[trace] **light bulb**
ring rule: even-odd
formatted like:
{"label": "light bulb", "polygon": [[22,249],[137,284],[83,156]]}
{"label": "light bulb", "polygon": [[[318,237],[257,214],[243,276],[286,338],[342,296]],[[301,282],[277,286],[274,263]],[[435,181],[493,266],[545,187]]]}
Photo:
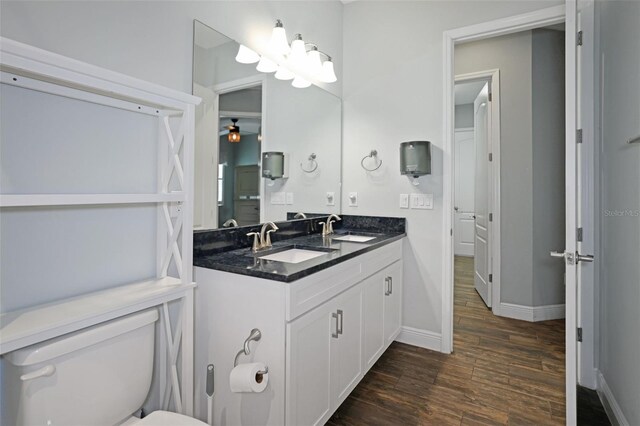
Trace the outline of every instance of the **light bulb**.
{"label": "light bulb", "polygon": [[313,47],[307,54],[308,67],[310,74],[317,77],[321,74],[322,70],[322,63],[320,53],[317,49],[317,47]]}
{"label": "light bulb", "polygon": [[288,43],[285,30],[281,21],[277,20],[275,27],[273,29],[271,37],[269,44],[269,48],[271,52],[277,55],[287,55],[291,50]]}
{"label": "light bulb", "polygon": [[257,62],[260,60],[260,56],[254,51],[250,49],[243,45],[240,45],[238,52],[235,58],[237,62],[245,64],[249,64]]}
{"label": "light bulb", "polygon": [[290,80],[295,78],[296,76],[295,74],[286,68],[282,66],[279,66],[277,71],[274,76],[276,79],[283,80]]}
{"label": "light bulb", "polygon": [[258,71],[266,73],[271,73],[277,71],[278,67],[278,65],[274,62],[267,58],[263,56],[262,56],[256,68]]}
{"label": "light bulb", "polygon": [[330,58],[322,64],[322,70],[319,78],[322,82],[331,83],[336,82],[337,78],[334,69],[333,63]]}
{"label": "light bulb", "polygon": [[303,68],[307,59],[305,44],[302,38],[301,34],[296,34],[294,40],[291,45],[291,53],[288,58],[298,67]]}
{"label": "light bulb", "polygon": [[311,84],[310,82],[298,76],[296,76],[292,83],[292,86],[296,88],[306,88],[310,86]]}

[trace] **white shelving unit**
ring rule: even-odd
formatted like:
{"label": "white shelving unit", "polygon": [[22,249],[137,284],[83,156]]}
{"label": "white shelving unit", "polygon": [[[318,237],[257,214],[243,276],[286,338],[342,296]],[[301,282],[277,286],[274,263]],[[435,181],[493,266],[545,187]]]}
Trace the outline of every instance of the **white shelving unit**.
{"label": "white shelving unit", "polygon": [[[98,193],[68,194],[0,194],[0,208],[17,207],[26,208],[42,206],[98,206],[144,204],[157,204],[156,277],[56,302],[0,314],[0,355],[5,353],[137,311],[156,306],[160,307],[161,322],[164,338],[160,340],[160,372],[160,396],[161,408],[167,409],[172,400],[177,412],[193,415],[193,310],[192,253],[194,137],[194,110],[199,98],[4,38],[0,38],[0,83],[76,100],[117,108],[135,114],[142,114],[158,117],[158,157],[148,159],[157,165],[157,192],[112,194]],[[169,302],[180,302],[180,310],[171,323]],[[180,372],[178,368],[179,354],[181,358]]]}

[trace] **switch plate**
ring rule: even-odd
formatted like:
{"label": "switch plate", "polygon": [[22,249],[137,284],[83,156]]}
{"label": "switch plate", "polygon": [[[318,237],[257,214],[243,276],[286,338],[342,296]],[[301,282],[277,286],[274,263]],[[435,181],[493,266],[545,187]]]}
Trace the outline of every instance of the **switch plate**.
{"label": "switch plate", "polygon": [[349,206],[352,207],[356,207],[358,204],[358,196],[357,192],[350,192],[348,196],[349,200]]}
{"label": "switch plate", "polygon": [[410,207],[413,209],[433,209],[433,194],[419,194],[415,193],[410,195]]}
{"label": "switch plate", "polygon": [[294,194],[290,192],[287,192],[286,195],[286,204],[288,205],[292,205],[294,202]]}
{"label": "switch plate", "polygon": [[409,195],[407,194],[400,194],[399,203],[399,207],[403,209],[408,209],[409,207]]}
{"label": "switch plate", "polygon": [[275,192],[271,193],[270,201],[272,205],[284,205],[286,202],[286,193],[284,192]]}
{"label": "switch plate", "polygon": [[334,206],[335,204],[335,192],[327,192],[326,195],[326,201],[327,199],[326,205],[329,206]]}

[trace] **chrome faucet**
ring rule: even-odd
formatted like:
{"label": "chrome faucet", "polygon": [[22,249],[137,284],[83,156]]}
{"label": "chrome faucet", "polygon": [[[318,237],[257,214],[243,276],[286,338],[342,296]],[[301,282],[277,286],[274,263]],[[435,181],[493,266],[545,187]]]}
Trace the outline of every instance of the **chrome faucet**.
{"label": "chrome faucet", "polygon": [[319,224],[323,226],[322,232],[322,236],[325,237],[329,235],[334,233],[333,226],[332,224],[335,223],[335,220],[331,220],[334,218],[338,220],[342,220],[339,216],[335,214],[331,214],[327,219],[326,222],[318,222]]}
{"label": "chrome faucet", "polygon": [[295,219],[301,218],[306,219],[307,217],[304,213],[300,212],[299,212],[294,216],[294,220]]}
{"label": "chrome faucet", "polygon": [[[277,231],[279,228],[272,222],[266,222],[262,227],[260,232],[251,232],[245,235],[249,237],[253,237],[253,241],[252,250],[254,253],[262,249],[271,247],[272,245],[270,237],[270,233]],[[268,227],[271,227],[271,229],[267,230]]]}
{"label": "chrome faucet", "polygon": [[224,222],[222,226],[225,227],[238,227],[238,223],[237,222],[235,219],[232,218]]}

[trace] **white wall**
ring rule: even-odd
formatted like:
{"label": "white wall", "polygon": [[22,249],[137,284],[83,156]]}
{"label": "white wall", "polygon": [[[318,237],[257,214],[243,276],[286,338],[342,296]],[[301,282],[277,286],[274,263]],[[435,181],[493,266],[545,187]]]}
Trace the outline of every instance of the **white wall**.
{"label": "white wall", "polygon": [[600,351],[599,368],[622,415],[630,426],[640,424],[640,300],[640,145],[626,145],[625,141],[640,134],[640,47],[640,1],[603,1],[597,3],[597,17],[600,23],[601,104],[600,108],[601,126],[600,130],[601,148],[599,155],[601,176],[600,217],[601,244],[600,249]]}
{"label": "white wall", "polygon": [[[441,333],[442,255],[442,123],[443,119],[442,96],[442,33],[446,30],[560,4],[549,1],[533,2],[375,2],[357,1],[344,6],[344,71],[343,208],[343,213],[400,216],[408,218],[408,238],[404,251],[405,267],[404,325],[437,334]],[[421,184],[416,188],[399,171],[398,145],[401,141],[423,139],[433,141],[432,175],[420,178]],[[434,210],[402,210],[398,208],[398,193],[419,192],[434,194]],[[379,173],[369,175],[360,168],[359,160],[372,149],[377,149],[384,164]],[[359,207],[349,209],[347,196],[350,191],[359,192]]]}

